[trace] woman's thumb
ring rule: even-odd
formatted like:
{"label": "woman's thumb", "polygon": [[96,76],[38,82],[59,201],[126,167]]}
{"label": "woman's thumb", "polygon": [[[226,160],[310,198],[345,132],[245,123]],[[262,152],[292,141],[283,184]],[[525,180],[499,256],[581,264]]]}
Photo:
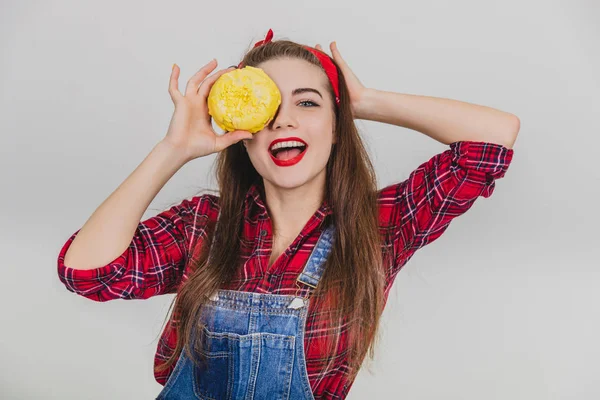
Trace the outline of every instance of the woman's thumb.
{"label": "woman's thumb", "polygon": [[224,135],[220,136],[218,140],[221,141],[221,148],[223,149],[228,147],[244,139],[248,139],[253,140],[253,134],[247,131],[241,130],[236,130],[238,131],[233,131],[225,133]]}

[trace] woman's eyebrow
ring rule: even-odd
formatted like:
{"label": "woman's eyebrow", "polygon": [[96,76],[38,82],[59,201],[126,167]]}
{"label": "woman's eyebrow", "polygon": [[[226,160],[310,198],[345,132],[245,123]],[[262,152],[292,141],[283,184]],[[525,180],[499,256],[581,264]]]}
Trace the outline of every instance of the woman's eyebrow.
{"label": "woman's eyebrow", "polygon": [[307,92],[313,92],[317,94],[323,99],[323,97],[321,93],[316,89],[312,88],[296,88],[292,93],[293,96],[299,94],[301,94]]}

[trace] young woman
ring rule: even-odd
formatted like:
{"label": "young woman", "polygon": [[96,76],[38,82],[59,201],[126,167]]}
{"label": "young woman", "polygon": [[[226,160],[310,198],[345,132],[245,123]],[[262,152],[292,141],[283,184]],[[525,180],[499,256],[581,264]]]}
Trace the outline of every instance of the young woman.
{"label": "young woman", "polygon": [[[205,101],[215,80],[231,68],[207,76],[217,67],[214,59],[191,77],[183,94],[176,87],[180,69],[174,66],[168,89],[176,108],[167,134],[144,161],[67,241],[58,256],[58,276],[69,290],[96,301],[116,299],[145,299],[159,294],[175,293],[173,312],[158,343],[154,371],[156,380],[165,386],[158,399],[210,398],[337,399],[345,398],[367,353],[373,356],[380,317],[396,275],[418,249],[440,237],[453,219],[467,211],[478,197],[491,197],[497,179],[503,177],[513,157],[512,147],[519,130],[519,118],[505,112],[452,100],[387,92],[364,87],[344,61],[334,41],[331,45],[332,59],[318,45],[314,48],[283,40],[273,41],[272,32],[245,55],[240,65],[262,68],[279,87],[283,100],[272,122],[256,134],[240,131],[217,135],[212,129]],[[353,120],[372,120],[418,130],[450,147],[414,170],[405,181],[377,190],[375,173]],[[169,178],[187,161],[217,152],[219,195],[200,194],[140,223],[144,211]],[[289,150],[271,149],[274,143],[282,140],[297,148]]]}

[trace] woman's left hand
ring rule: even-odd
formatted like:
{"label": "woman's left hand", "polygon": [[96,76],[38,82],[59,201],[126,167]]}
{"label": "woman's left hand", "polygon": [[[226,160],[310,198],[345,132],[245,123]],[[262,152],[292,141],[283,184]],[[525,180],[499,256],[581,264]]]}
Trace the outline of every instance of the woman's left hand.
{"label": "woman's left hand", "polygon": [[[363,85],[344,60],[338,49],[335,41],[330,43],[330,48],[333,59],[337,63],[341,70],[349,90],[349,94],[353,117],[355,119],[361,119],[361,102],[364,98],[365,93],[368,89]],[[320,51],[324,51],[319,43],[314,47]]]}

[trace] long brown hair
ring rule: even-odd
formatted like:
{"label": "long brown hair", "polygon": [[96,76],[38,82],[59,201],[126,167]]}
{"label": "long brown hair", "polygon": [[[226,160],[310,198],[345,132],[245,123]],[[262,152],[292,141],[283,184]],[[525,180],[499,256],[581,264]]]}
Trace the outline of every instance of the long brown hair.
{"label": "long brown hair", "polygon": [[[380,318],[384,305],[385,265],[388,261],[383,257],[378,217],[376,174],[353,119],[347,85],[338,65],[334,63],[338,71],[340,96],[340,105],[336,108],[334,101],[336,140],[326,167],[326,182],[325,195],[333,210],[332,219],[335,229],[331,252],[326,262],[323,275],[317,287],[311,295],[311,301],[319,301],[319,315],[330,328],[349,325],[348,343],[339,343],[339,330],[327,337],[325,353],[322,358],[328,367],[338,353],[346,356],[350,379],[354,379],[367,352],[373,359]],[[203,352],[199,352],[203,323],[197,316],[204,303],[226,282],[230,282],[240,261],[240,245],[243,222],[243,206],[245,195],[253,183],[259,183],[264,193],[261,177],[253,166],[241,141],[219,152],[216,159],[219,194],[219,218],[210,224],[200,244],[197,258],[192,257],[189,279],[182,284],[175,299],[173,324],[177,330],[177,343],[174,353],[162,364],[156,367],[156,371],[164,371],[176,362],[183,348],[190,359],[197,360],[196,352],[204,360]],[[243,58],[243,65],[256,66],[268,60],[279,58],[297,58],[321,67],[318,59],[301,45],[287,40],[276,40],[250,50]],[[199,336],[193,341],[192,331]],[[333,90],[329,84],[330,94],[333,100]]]}

